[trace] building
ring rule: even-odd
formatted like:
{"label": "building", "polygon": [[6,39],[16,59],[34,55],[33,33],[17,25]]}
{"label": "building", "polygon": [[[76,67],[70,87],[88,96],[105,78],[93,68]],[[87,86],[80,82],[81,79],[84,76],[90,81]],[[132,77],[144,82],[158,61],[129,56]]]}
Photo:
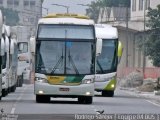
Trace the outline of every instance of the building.
{"label": "building", "polygon": [[[121,70],[119,73],[120,76],[124,76],[129,73],[135,70],[135,69],[139,69],[144,75],[144,77],[148,77],[155,78],[158,76],[160,76],[158,70],[153,66],[152,61],[147,58],[149,57],[145,57],[144,54],[145,48],[141,47],[139,47],[139,43],[142,44],[144,40],[148,39],[149,32],[149,28],[148,28],[145,26],[144,25],[148,18],[146,17],[147,11],[147,10],[149,7],[154,9],[159,3],[160,5],[160,0],[131,0],[131,6],[128,12],[128,22],[126,19],[122,20],[116,20],[112,19],[117,17],[116,14],[112,14],[113,13],[115,12],[113,10],[110,12],[111,14],[111,18],[105,18],[107,19],[102,21],[105,21],[117,27],[119,32],[119,40],[123,42],[124,48],[123,55],[119,68]],[[123,10],[119,10],[117,14],[120,15],[122,11]],[[100,23],[102,17],[103,16],[99,17],[99,21]],[[125,13],[123,14],[127,15],[127,13]],[[111,19],[109,22],[108,19]]]}
{"label": "building", "polygon": [[[118,7],[105,7],[100,9],[100,11],[98,21],[100,23],[110,22],[121,21],[125,21],[126,20],[126,16],[127,12],[126,11],[126,7],[122,7],[120,6]],[[130,18],[130,12],[127,13],[129,13],[128,18]]]}
{"label": "building", "polygon": [[42,15],[42,2],[44,1],[40,0],[0,0],[0,7],[7,8],[18,11],[19,19],[19,21],[17,25],[20,26],[26,26],[28,29],[28,36],[27,34],[28,38],[29,38],[31,34],[33,34],[37,25],[39,17],[40,19]]}
{"label": "building", "polygon": [[19,17],[20,19],[19,24],[22,25],[33,25],[37,24],[37,19],[41,17],[42,15],[42,10],[41,5],[42,7],[42,1],[40,0],[0,0],[0,6],[6,8],[10,8],[14,10],[17,10],[19,13]]}

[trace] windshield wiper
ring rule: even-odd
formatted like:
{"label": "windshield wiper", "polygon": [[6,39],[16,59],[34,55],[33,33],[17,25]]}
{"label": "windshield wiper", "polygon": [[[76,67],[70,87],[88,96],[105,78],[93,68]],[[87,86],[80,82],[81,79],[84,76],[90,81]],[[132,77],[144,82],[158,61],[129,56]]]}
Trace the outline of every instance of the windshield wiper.
{"label": "windshield wiper", "polygon": [[68,59],[69,57],[69,61],[72,65],[72,66],[74,69],[77,75],[78,73],[79,75],[79,72],[75,64],[71,55],[70,56],[70,51],[69,49],[69,54]]}
{"label": "windshield wiper", "polygon": [[51,72],[51,74],[53,74],[60,64],[61,63],[62,63],[64,58],[63,53],[63,48],[62,50],[62,54],[55,66],[53,68]]}
{"label": "windshield wiper", "polygon": [[100,63],[97,59],[97,63],[102,73],[104,73],[104,71],[101,65],[100,64]]}

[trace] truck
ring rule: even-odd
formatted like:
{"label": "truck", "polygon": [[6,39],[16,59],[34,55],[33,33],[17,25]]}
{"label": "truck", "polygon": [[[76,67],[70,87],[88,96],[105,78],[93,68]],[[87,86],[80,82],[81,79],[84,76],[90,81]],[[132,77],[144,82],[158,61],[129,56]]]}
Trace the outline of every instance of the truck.
{"label": "truck", "polygon": [[17,87],[22,87],[23,83],[27,83],[26,84],[30,83],[31,69],[31,59],[29,39],[29,31],[27,26],[15,26],[11,28],[16,32],[17,38],[18,54],[18,61],[17,76]]}

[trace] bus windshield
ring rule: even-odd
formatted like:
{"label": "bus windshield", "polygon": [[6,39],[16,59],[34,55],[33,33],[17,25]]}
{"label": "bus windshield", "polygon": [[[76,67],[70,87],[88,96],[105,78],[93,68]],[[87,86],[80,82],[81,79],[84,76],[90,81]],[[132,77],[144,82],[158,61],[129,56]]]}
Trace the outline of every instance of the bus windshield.
{"label": "bus windshield", "polygon": [[85,25],[86,26],[78,25],[47,25],[41,24],[43,25],[39,25],[38,36],[38,38],[56,38],[54,39],[60,38],[81,39],[81,40],[84,39],[94,39],[93,28],[93,26],[89,26]]}
{"label": "bus windshield", "polygon": [[91,42],[75,42],[57,41],[40,41],[38,42],[37,43],[36,65],[36,71],[37,73],[50,74],[90,74],[93,72],[92,69],[92,59]]}
{"label": "bus windshield", "polygon": [[117,62],[117,58],[116,51],[118,41],[116,38],[115,40],[109,39],[103,39],[102,52],[100,56],[98,56],[97,61],[97,66],[96,64],[97,71],[96,69],[97,73],[101,74],[99,73],[107,73],[116,71],[117,67],[116,68],[117,64],[116,66]]}

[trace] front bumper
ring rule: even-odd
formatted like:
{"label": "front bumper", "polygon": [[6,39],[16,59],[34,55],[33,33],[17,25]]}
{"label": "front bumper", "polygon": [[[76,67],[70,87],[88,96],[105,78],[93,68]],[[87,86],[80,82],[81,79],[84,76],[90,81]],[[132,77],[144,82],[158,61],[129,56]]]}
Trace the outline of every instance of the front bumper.
{"label": "front bumper", "polygon": [[95,90],[98,91],[102,91],[107,90],[105,91],[109,90],[114,91],[116,87],[116,80],[112,79],[114,80],[112,80],[101,82],[95,82]]}
{"label": "front bumper", "polygon": [[[57,85],[51,85],[47,83],[42,83],[35,81],[35,87],[34,91],[36,95],[45,95],[54,96],[52,97],[57,96],[62,96],[60,97],[66,96],[64,97],[68,96],[72,97],[73,96],[75,97],[78,96],[76,97],[81,96],[94,96],[94,83],[88,84],[82,84],[74,86]],[[70,90],[68,91],[60,91],[60,89],[66,89],[65,88]],[[38,92],[40,91],[43,91],[43,93]]]}

